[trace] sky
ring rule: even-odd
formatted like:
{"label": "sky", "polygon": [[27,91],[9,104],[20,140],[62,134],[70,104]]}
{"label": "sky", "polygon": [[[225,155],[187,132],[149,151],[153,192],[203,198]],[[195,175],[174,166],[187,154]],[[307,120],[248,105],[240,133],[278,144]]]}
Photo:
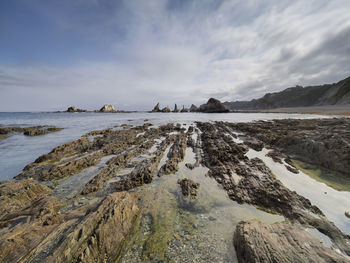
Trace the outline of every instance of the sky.
{"label": "sky", "polygon": [[50,0],[1,0],[0,5],[0,111],[40,111],[63,110],[70,106],[87,109],[98,109],[104,104],[113,104],[117,109],[132,110],[150,110],[158,102],[163,106],[203,104],[212,96],[224,101],[247,100],[260,97],[269,92],[276,92],[295,85],[303,86],[333,83],[350,76],[350,0],[241,0]]}

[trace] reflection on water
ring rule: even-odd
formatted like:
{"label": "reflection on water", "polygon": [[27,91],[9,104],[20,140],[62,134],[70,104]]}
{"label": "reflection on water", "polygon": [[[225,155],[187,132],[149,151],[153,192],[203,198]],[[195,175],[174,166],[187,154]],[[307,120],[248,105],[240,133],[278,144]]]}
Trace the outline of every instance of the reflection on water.
{"label": "reflection on water", "polygon": [[346,217],[344,213],[350,210],[350,192],[342,191],[344,192],[338,191],[321,182],[319,182],[300,171],[299,174],[295,174],[287,170],[284,164],[274,162],[272,158],[265,156],[270,151],[265,148],[260,152],[250,149],[246,155],[250,158],[258,157],[267,165],[275,176],[288,188],[307,198],[315,205],[321,209],[328,219],[336,224],[343,232],[350,233],[350,219]]}
{"label": "reflection on water", "polygon": [[[243,220],[257,219],[266,223],[273,223],[283,221],[284,217],[267,213],[248,205],[240,205],[229,199],[225,191],[218,186],[215,180],[206,176],[208,169],[201,166],[197,167],[192,170],[188,169],[185,164],[195,162],[195,156],[192,149],[187,148],[185,160],[179,164],[179,170],[176,174],[164,176],[156,179],[149,185],[145,185],[136,190],[142,197],[142,215],[141,226],[134,236],[134,242],[124,254],[121,262],[144,262],[150,260],[157,262],[162,260],[176,262],[237,262],[233,246],[233,234],[237,223]],[[195,199],[190,197],[184,197],[178,184],[177,179],[188,178],[200,184],[198,195]]]}
{"label": "reflection on water", "polygon": [[12,135],[8,138],[4,140],[0,140],[0,180],[10,179],[19,174],[25,165],[33,161],[39,156],[50,151],[55,147],[64,143],[80,138],[80,136],[92,130],[111,128],[117,125],[127,124],[132,125],[141,125],[145,123],[145,119],[156,126],[172,122],[176,122],[189,124],[195,121],[220,121],[243,122],[257,120],[262,120],[288,118],[315,118],[315,115],[284,114],[270,113],[237,113],[217,114],[183,113],[147,113],[143,112],[122,114],[96,113],[8,113],[0,112],[0,125],[20,125],[24,126],[47,125],[61,127],[65,130],[36,137],[26,136],[20,134]]}
{"label": "reflection on water", "polygon": [[303,162],[297,160],[293,160],[294,165],[300,170],[314,179],[320,182],[322,182],[335,189],[335,190],[342,191],[350,191],[350,177],[336,172],[332,171],[313,165]]}

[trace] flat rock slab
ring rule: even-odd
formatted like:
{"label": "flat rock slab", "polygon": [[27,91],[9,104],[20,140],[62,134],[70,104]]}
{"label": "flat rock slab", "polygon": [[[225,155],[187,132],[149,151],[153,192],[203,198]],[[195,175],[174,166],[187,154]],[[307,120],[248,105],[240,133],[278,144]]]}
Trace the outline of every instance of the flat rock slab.
{"label": "flat rock slab", "polygon": [[234,245],[236,249],[238,259],[240,263],[273,262],[301,262],[349,262],[349,260],[340,254],[325,246],[317,239],[310,235],[305,229],[298,225],[294,225],[287,223],[268,225],[255,220],[251,221],[241,222],[237,225],[234,237]]}

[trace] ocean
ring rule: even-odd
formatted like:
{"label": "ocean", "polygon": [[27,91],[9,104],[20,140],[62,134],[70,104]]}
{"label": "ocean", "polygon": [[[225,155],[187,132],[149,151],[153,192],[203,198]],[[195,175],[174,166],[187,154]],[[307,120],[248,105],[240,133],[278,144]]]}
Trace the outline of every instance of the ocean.
{"label": "ocean", "polygon": [[171,122],[188,124],[197,121],[217,121],[240,122],[249,122],[259,120],[266,120],[290,118],[318,118],[323,116],[300,114],[260,113],[220,113],[216,114],[194,113],[150,113],[146,112],[124,113],[64,113],[42,112],[0,112],[0,126],[26,126],[47,125],[65,128],[61,131],[39,136],[32,137],[21,134],[11,134],[9,138],[0,141],[0,180],[8,180],[19,174],[26,164],[32,162],[41,155],[49,152],[55,147],[79,138],[84,134],[90,131],[100,129],[110,128],[118,125],[127,124],[135,126],[148,122],[157,125],[165,124]]}

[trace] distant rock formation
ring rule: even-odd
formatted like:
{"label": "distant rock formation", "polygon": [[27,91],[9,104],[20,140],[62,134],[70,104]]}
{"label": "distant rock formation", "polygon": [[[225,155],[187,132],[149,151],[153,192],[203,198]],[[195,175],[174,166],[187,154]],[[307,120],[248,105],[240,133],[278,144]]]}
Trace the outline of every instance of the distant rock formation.
{"label": "distant rock formation", "polygon": [[177,104],[175,104],[173,112],[179,112],[179,110],[177,106]]}
{"label": "distant rock formation", "polygon": [[189,110],[191,112],[198,112],[198,107],[196,105],[192,104]]}
{"label": "distant rock formation", "polygon": [[161,111],[162,112],[167,112],[165,113],[171,112],[170,108],[167,106],[168,107],[164,107]]}
{"label": "distant rock formation", "polygon": [[[161,109],[160,108],[160,103],[157,103],[157,104],[153,109],[151,112],[164,112],[166,113],[171,112],[170,108],[168,106]],[[175,109],[173,110],[177,109],[176,103],[175,105]]]}
{"label": "distant rock formation", "polygon": [[184,104],[180,112],[183,113],[184,112],[188,112],[188,108],[187,110],[184,106]]}
{"label": "distant rock formation", "polygon": [[269,93],[258,99],[254,99],[249,101],[242,101],[224,102],[224,105],[228,107],[231,110],[250,110],[273,109],[277,108],[300,107],[331,105],[339,105],[350,104],[350,77],[347,78],[336,83],[316,86],[310,86],[304,87],[300,86],[290,87],[279,92]]}
{"label": "distant rock formation", "polygon": [[98,111],[101,112],[116,112],[116,111],[113,105],[107,104],[106,104]]}
{"label": "distant rock formation", "polygon": [[[167,106],[163,108],[160,107],[160,103],[157,103],[154,107],[150,112],[161,112],[165,113],[174,112],[174,113],[181,112],[186,112],[190,111],[183,106],[181,110],[179,110],[179,109],[176,103],[175,103],[173,111],[172,112],[170,108],[168,107],[170,106]],[[196,109],[198,109],[197,107],[193,105]]]}
{"label": "distant rock formation", "polygon": [[161,112],[160,105],[160,103],[158,102],[151,112]]}
{"label": "distant rock formation", "polygon": [[76,112],[85,112],[88,110],[79,109],[74,106],[69,107],[66,111],[67,112],[71,112],[69,113]]}
{"label": "distant rock formation", "polygon": [[73,106],[72,106],[68,108],[67,111],[68,112],[77,112],[77,108]]}
{"label": "distant rock formation", "polygon": [[199,109],[200,112],[209,113],[222,113],[229,112],[228,108],[222,103],[218,100],[214,98],[210,98],[206,104],[202,104]]}

